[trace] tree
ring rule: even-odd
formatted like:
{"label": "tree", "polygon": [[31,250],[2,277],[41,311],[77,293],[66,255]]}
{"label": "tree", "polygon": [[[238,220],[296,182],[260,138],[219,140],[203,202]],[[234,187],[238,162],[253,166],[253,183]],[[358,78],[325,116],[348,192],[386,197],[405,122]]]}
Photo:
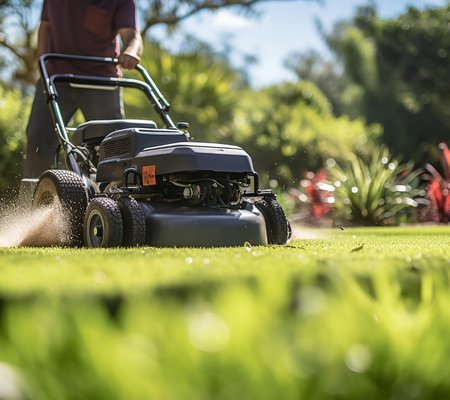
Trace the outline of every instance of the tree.
{"label": "tree", "polygon": [[[36,54],[36,41],[35,37],[39,16],[38,10],[43,0],[0,0],[0,48],[5,50],[13,56],[13,63],[17,65],[12,78],[27,86],[35,83],[37,77]],[[176,27],[179,23],[193,16],[206,11],[214,11],[225,8],[231,9],[249,14],[256,13],[255,6],[263,2],[272,1],[300,1],[298,0],[140,0],[138,4],[142,19],[142,32],[145,37],[151,28],[157,25],[165,25],[172,29]],[[16,33],[11,36],[11,31]],[[314,0],[302,0],[306,1],[316,1]]]}
{"label": "tree", "polygon": [[450,129],[450,37],[448,33],[448,22],[450,18],[450,6],[420,10],[411,7],[399,18],[383,20],[379,18],[375,8],[370,6],[361,8],[352,21],[337,24],[332,32],[326,35],[326,41],[344,67],[344,74],[351,83],[350,87],[355,96],[345,111],[353,115],[360,115],[366,118],[369,123],[379,123],[384,127],[383,140],[395,155],[413,159],[419,164],[432,159],[438,142],[448,140]]}
{"label": "tree", "polygon": [[28,85],[35,84],[37,77],[37,58],[36,37],[37,19],[36,8],[40,1],[32,0],[0,0],[0,49],[5,50],[5,57],[7,61],[3,61],[1,66],[14,69],[12,76],[13,80]]}
{"label": "tree", "polygon": [[285,63],[286,67],[292,71],[299,79],[309,81],[315,84],[326,96],[330,102],[333,111],[335,115],[342,115],[346,107],[346,100],[343,94],[349,86],[350,82],[342,73],[342,68],[340,68],[331,60],[326,60],[320,53],[312,49],[301,52],[295,52],[289,55]]}

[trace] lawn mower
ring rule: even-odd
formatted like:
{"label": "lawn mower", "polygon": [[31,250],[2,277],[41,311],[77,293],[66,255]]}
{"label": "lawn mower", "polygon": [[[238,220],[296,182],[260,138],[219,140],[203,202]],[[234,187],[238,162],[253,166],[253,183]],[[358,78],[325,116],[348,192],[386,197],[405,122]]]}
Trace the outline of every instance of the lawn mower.
{"label": "lawn mower", "polygon": [[[203,247],[278,244],[285,244],[291,235],[291,228],[284,212],[271,190],[262,190],[250,157],[241,147],[230,145],[191,141],[186,122],[174,123],[169,115],[170,106],[144,67],[136,65],[140,79],[58,74],[49,76],[46,65],[48,60],[58,60],[118,65],[118,59],[56,54],[45,54],[39,60],[39,68],[49,108],[60,145],[54,161],[54,168],[46,171],[37,179],[22,179],[21,185],[22,192],[29,192],[34,207],[44,206],[58,200],[67,216],[71,233],[68,245],[94,247],[136,246],[141,245],[168,247]],[[65,82],[72,86],[87,88],[134,88],[144,93],[161,120],[160,127],[153,120],[124,119],[87,121],[77,126],[71,134],[63,121],[58,103],[57,82]]]}

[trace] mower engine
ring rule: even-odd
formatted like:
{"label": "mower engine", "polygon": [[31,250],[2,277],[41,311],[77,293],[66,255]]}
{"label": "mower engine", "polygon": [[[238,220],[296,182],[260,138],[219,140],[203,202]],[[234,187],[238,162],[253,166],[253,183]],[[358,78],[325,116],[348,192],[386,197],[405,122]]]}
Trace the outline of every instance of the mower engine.
{"label": "mower engine", "polygon": [[100,145],[96,179],[105,192],[123,192],[132,194],[136,199],[145,199],[160,203],[200,206],[238,207],[244,194],[254,191],[255,174],[251,159],[245,151],[236,146],[189,142],[185,134],[180,131],[151,129],[137,129],[133,128],[114,132],[108,135]]}

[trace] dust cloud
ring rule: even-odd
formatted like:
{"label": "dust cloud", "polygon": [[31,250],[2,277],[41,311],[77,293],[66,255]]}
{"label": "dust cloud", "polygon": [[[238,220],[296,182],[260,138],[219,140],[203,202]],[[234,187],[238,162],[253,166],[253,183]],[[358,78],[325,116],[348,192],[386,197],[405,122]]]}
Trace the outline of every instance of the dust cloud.
{"label": "dust cloud", "polygon": [[65,245],[69,242],[70,234],[69,224],[60,204],[57,200],[52,205],[36,208],[14,205],[10,205],[0,211],[0,247],[33,246],[56,246]]}

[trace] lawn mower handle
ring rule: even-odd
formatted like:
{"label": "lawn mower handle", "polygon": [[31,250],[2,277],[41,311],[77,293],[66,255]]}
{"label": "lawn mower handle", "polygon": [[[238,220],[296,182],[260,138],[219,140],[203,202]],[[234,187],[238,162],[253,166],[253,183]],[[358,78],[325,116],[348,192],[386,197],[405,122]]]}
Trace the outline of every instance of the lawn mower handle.
{"label": "lawn mower handle", "polygon": [[[51,88],[48,84],[49,82],[49,77],[46,65],[47,60],[52,59],[56,59],[68,61],[78,61],[114,65],[119,65],[119,58],[86,56],[52,53],[43,54],[39,59],[39,69],[44,85],[44,89],[47,95],[52,95]],[[170,108],[170,105],[152,79],[145,68],[138,63],[135,68],[141,75],[146,83],[150,86],[151,90],[156,94],[156,97],[161,104],[163,110],[168,112]]]}
{"label": "lawn mower handle", "polygon": [[167,128],[172,129],[177,129],[175,125],[168,114],[170,106],[144,67],[139,64],[137,64],[135,69],[141,74],[143,81],[132,79],[108,77],[96,76],[89,76],[66,74],[60,74],[49,76],[46,64],[48,60],[55,59],[65,61],[77,61],[100,64],[119,65],[119,61],[117,58],[105,57],[97,57],[52,53],[48,53],[41,56],[38,63],[45,95],[61,146],[66,152],[68,166],[79,175],[83,175],[79,167],[73,154],[76,149],[70,142],[57,100],[58,95],[55,85],[55,81],[62,81],[76,83],[81,83],[94,85],[131,87],[143,90],[164,122]]}

